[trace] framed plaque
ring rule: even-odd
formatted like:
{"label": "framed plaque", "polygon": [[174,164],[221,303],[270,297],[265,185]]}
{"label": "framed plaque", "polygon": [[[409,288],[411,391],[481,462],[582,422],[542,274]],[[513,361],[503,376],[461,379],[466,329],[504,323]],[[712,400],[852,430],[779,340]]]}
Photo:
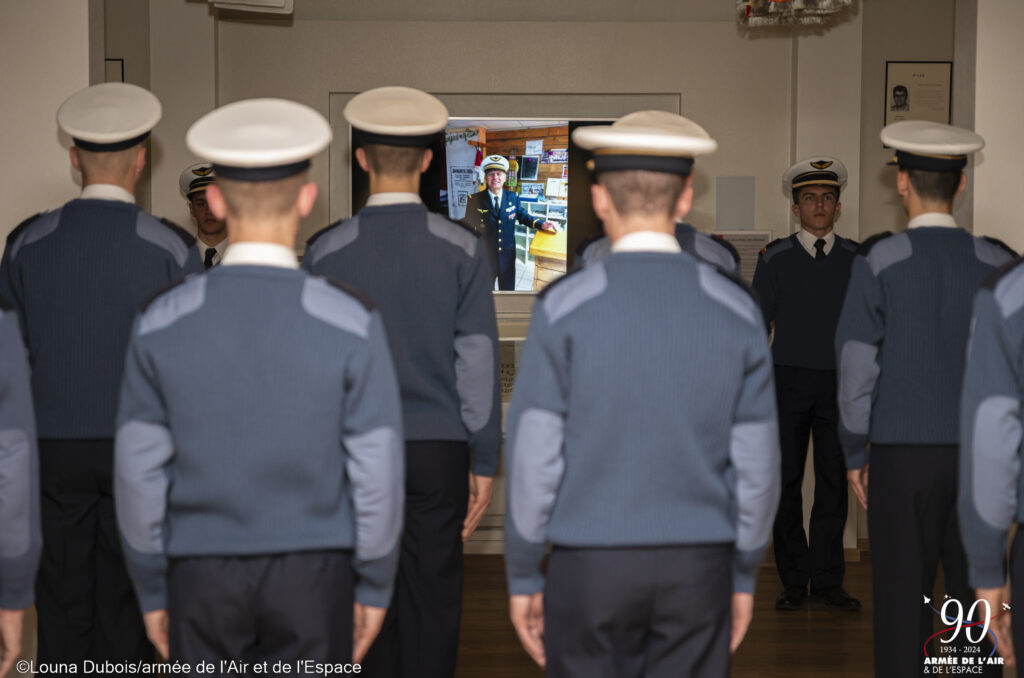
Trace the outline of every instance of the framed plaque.
{"label": "framed plaque", "polygon": [[951,123],[952,61],[922,62],[886,61],[886,82],[883,100],[885,109],[884,116],[885,125],[904,120],[923,120],[946,124]]}

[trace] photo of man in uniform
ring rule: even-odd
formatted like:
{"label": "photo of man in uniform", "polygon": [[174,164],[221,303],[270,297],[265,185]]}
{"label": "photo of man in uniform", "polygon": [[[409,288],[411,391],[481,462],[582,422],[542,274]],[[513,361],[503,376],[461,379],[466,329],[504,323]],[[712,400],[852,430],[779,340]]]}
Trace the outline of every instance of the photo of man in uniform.
{"label": "photo of man in uniform", "polygon": [[515,290],[516,268],[516,250],[515,231],[517,222],[531,228],[552,232],[556,231],[555,225],[541,218],[532,217],[521,202],[518,193],[504,190],[510,162],[501,155],[492,155],[485,158],[482,167],[485,174],[486,189],[469,197],[463,221],[481,235],[492,271],[498,282],[497,289],[503,291]]}

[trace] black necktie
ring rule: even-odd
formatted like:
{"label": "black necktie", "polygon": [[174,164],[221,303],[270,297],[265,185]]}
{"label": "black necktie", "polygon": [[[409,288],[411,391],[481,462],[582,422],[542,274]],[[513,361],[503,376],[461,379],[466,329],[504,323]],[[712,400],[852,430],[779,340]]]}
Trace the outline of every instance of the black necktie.
{"label": "black necktie", "polygon": [[825,254],[824,249],[826,245],[826,240],[818,238],[814,244],[814,246],[817,251],[815,257],[815,259],[819,261],[824,259],[826,255]]}
{"label": "black necktie", "polygon": [[205,253],[204,264],[205,268],[208,269],[213,266],[213,259],[217,252],[218,251],[214,248],[211,247],[206,249]]}
{"label": "black necktie", "polygon": [[498,213],[499,209],[499,200],[498,196],[494,195],[492,195],[493,207],[495,213]]}

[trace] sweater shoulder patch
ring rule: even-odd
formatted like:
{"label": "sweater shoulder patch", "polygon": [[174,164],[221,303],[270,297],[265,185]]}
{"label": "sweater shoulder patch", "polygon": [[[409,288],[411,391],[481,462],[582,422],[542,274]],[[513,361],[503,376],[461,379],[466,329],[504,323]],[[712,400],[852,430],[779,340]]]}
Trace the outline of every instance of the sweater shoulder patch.
{"label": "sweater shoulder patch", "polygon": [[785,251],[793,247],[792,241],[789,237],[777,239],[771,242],[762,249],[760,254],[764,262],[768,262],[772,257],[776,256],[781,252]]}
{"label": "sweater shoulder patch", "polygon": [[758,302],[753,293],[743,280],[729,272],[708,264],[700,263],[698,267],[698,275],[701,288],[708,296],[725,306],[745,320],[756,326],[760,326],[761,322],[758,316],[760,312]]}
{"label": "sweater shoulder patch", "polygon": [[574,251],[576,257],[583,257],[584,253],[591,245],[600,240],[601,240],[607,237],[604,233],[598,233],[586,238],[578,244]]}
{"label": "sweater shoulder patch", "polygon": [[324,227],[317,231],[310,237],[306,240],[306,248],[308,249],[316,243],[323,235],[341,224],[344,220],[339,220]]}
{"label": "sweater shoulder patch", "polygon": [[881,241],[894,235],[891,231],[886,231],[873,235],[867,239],[856,248],[856,254],[867,257],[873,247]]}
{"label": "sweater shoulder patch", "polygon": [[6,241],[8,247],[12,244],[31,223],[45,213],[39,212],[25,219],[16,226],[7,236]]}
{"label": "sweater shoulder patch", "polygon": [[983,283],[983,288],[991,291],[1004,318],[1008,318],[1018,312],[1024,304],[1024,259],[1016,259],[1007,262],[990,273]]}
{"label": "sweater shoulder patch", "polygon": [[301,303],[304,310],[313,317],[337,328],[365,339],[368,335],[372,312],[372,303],[364,295],[348,285],[317,276],[309,276],[305,280],[301,294]]}
{"label": "sweater shoulder patch", "polygon": [[548,284],[537,296],[550,323],[553,324],[587,302],[601,295],[607,289],[607,274],[603,262],[599,262],[577,269]]}
{"label": "sweater shoulder patch", "polygon": [[330,285],[339,290],[352,297],[357,301],[368,311],[372,311],[376,308],[374,302],[363,292],[352,285],[326,277],[325,279]]}
{"label": "sweater shoulder patch", "polygon": [[1015,259],[1018,257],[1018,253],[1011,248],[1010,246],[1000,239],[989,236],[981,236],[982,239],[994,245],[1004,251]]}
{"label": "sweater shoulder patch", "polygon": [[13,260],[22,248],[51,234],[56,230],[60,219],[61,209],[38,213],[22,221],[7,237],[6,248],[8,259]]}
{"label": "sweater shoulder patch", "polygon": [[168,221],[153,216],[139,209],[136,218],[135,233],[141,239],[164,250],[174,258],[180,268],[186,264],[190,248],[194,247],[195,239],[181,228]]}
{"label": "sweater shoulder patch", "polygon": [[205,294],[208,277],[204,275],[191,275],[162,289],[145,304],[139,318],[137,331],[140,336],[169,327],[185,316],[197,311],[202,307],[205,301]]}
{"label": "sweater shoulder patch", "polygon": [[467,256],[473,256],[478,245],[479,235],[475,230],[465,224],[450,219],[446,216],[432,212],[427,212],[427,227],[429,232],[436,237],[446,241],[466,252]]}
{"label": "sweater shoulder patch", "polygon": [[852,252],[856,253],[861,245],[857,241],[850,239],[841,237],[837,237],[837,241],[843,249]]}
{"label": "sweater shoulder patch", "polygon": [[353,243],[359,237],[359,214],[347,219],[340,220],[319,231],[307,241],[303,262],[307,269],[311,266],[317,264],[321,259],[342,249]]}
{"label": "sweater shoulder patch", "polygon": [[1005,263],[990,273],[983,282],[983,288],[994,291],[1003,283],[1003,286],[1016,278],[1024,276],[1024,268],[1020,268],[1024,262],[1024,258],[1013,260]]}
{"label": "sweater shoulder patch", "polygon": [[732,243],[720,234],[713,234],[708,236],[712,241],[726,250],[738,266],[741,262],[741,258],[739,252]]}
{"label": "sweater shoulder patch", "polygon": [[189,248],[196,244],[196,238],[186,230],[171,220],[164,218],[160,218],[160,222],[172,230]]}
{"label": "sweater shoulder patch", "polygon": [[140,307],[140,313],[146,312],[153,303],[159,298],[185,282],[185,279],[180,279],[163,286],[153,293],[144,299]]}

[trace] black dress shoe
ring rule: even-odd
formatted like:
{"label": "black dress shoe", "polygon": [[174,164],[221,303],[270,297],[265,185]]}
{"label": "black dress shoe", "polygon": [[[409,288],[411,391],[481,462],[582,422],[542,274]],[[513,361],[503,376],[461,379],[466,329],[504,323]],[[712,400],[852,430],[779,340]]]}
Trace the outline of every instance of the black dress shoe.
{"label": "black dress shoe", "polygon": [[775,606],[776,610],[797,610],[801,609],[807,597],[807,591],[805,587],[794,585],[787,587],[779,596],[776,601]]}
{"label": "black dress shoe", "polygon": [[851,596],[840,586],[833,586],[811,592],[812,597],[822,601],[829,607],[849,611],[859,611],[861,608],[861,602],[857,599]]}

